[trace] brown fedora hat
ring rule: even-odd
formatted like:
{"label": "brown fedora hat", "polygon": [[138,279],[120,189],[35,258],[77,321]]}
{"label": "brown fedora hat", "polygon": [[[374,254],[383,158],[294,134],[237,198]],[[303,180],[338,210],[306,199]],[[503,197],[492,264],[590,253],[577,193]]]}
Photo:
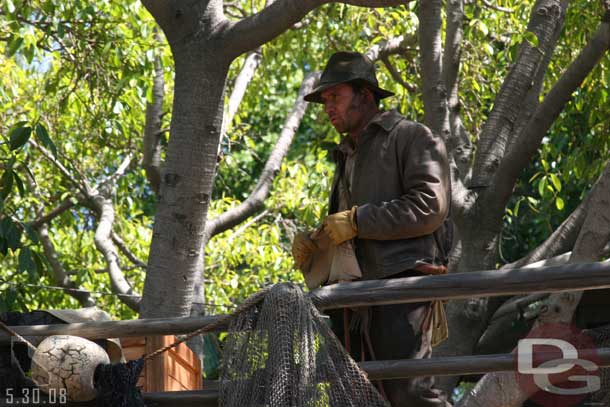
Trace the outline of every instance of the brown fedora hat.
{"label": "brown fedora hat", "polygon": [[374,63],[366,56],[357,52],[337,52],[331,56],[315,88],[303,98],[306,102],[323,103],[319,93],[325,90],[340,83],[359,82],[366,84],[380,99],[394,95],[394,93],[380,88],[376,77]]}

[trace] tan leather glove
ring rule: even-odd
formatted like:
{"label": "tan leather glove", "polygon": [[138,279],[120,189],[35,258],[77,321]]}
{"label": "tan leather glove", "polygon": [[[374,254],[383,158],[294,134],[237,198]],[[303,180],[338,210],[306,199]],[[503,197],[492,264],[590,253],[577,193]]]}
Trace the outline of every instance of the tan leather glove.
{"label": "tan leather glove", "polygon": [[299,268],[310,258],[313,252],[316,248],[314,241],[310,237],[309,232],[301,232],[295,235],[292,246],[292,254],[295,261],[295,266]]}
{"label": "tan leather glove", "polygon": [[351,210],[342,211],[328,216],[324,221],[324,230],[330,237],[336,245],[338,245],[343,242],[351,239],[357,235],[358,231],[356,223],[356,214],[357,206],[353,206]]}

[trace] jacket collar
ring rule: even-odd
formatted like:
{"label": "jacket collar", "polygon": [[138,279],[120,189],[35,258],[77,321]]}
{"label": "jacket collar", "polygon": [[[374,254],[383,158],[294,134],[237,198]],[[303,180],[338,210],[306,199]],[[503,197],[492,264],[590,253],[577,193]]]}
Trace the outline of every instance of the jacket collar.
{"label": "jacket collar", "polygon": [[[372,118],[367,125],[364,132],[365,132],[372,126],[377,126],[384,130],[388,134],[403,118],[397,110],[393,109],[388,111],[382,111]],[[333,148],[332,155],[334,161],[339,163],[339,155],[346,157],[350,151],[351,152],[355,151],[355,147],[351,142],[348,135],[341,139],[340,143]]]}
{"label": "jacket collar", "polygon": [[371,120],[367,126],[367,128],[373,125],[379,126],[387,132],[390,132],[396,125],[403,118],[397,110],[393,109],[388,111],[383,111],[378,114]]}

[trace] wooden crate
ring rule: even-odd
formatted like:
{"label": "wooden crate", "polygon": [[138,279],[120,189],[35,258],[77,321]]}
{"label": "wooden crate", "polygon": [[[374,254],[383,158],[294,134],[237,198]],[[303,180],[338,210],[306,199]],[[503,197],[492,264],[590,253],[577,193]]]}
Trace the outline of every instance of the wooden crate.
{"label": "wooden crate", "polygon": [[[202,388],[202,375],[200,359],[183,343],[178,346],[146,362],[138,383],[143,392],[177,391],[198,390]],[[126,360],[133,360],[164,346],[172,343],[177,339],[172,335],[165,336],[137,337],[121,338],[121,343]]]}

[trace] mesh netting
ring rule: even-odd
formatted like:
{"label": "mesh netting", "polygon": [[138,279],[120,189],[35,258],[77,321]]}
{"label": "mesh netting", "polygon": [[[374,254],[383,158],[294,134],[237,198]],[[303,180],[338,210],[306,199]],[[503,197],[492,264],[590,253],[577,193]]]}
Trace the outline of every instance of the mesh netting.
{"label": "mesh netting", "polygon": [[94,380],[95,387],[97,391],[96,406],[101,407],[111,406],[116,407],[144,407],[145,405],[143,397],[137,384],[140,374],[144,366],[144,360],[141,358],[126,363],[110,364],[102,364],[98,365],[95,371]]}
{"label": "mesh netting", "polygon": [[277,284],[265,296],[264,301],[240,314],[231,324],[224,349],[221,370],[220,407],[323,407],[390,406],[368,380],[366,375],[346,352],[310,300],[299,287],[291,284]]}

